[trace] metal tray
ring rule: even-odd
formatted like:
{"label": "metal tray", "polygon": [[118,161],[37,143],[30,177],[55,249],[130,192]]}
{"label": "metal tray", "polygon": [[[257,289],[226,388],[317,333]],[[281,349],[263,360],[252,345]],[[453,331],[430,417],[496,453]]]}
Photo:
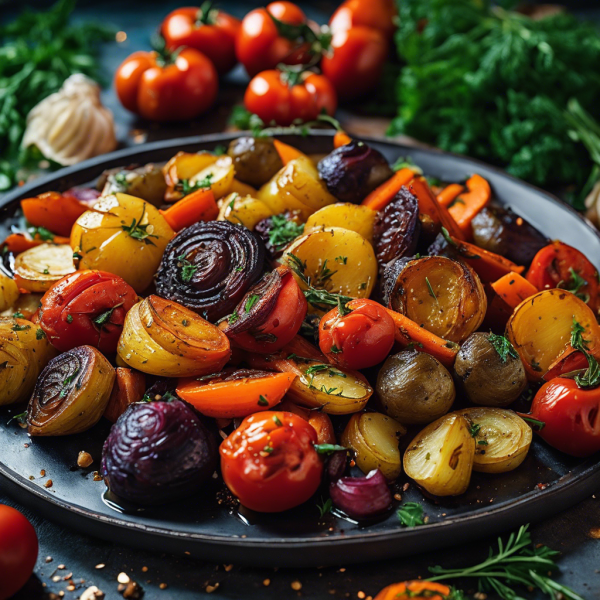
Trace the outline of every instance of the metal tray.
{"label": "metal tray", "polygon": [[[507,530],[527,522],[542,520],[575,504],[600,487],[600,463],[597,456],[584,460],[573,459],[554,450],[536,438],[527,459],[516,471],[499,475],[474,474],[468,492],[459,498],[427,498],[414,484],[403,490],[406,479],[400,478],[394,491],[402,494],[402,501],[421,501],[429,518],[427,525],[414,528],[402,528],[394,511],[376,521],[360,525],[329,514],[319,517],[319,493],[305,505],[278,515],[261,515],[231,508],[226,502],[218,503],[218,481],[197,496],[165,506],[120,512],[105,499],[105,483],[94,480],[93,469],[98,468],[102,444],[110,425],[103,421],[86,433],[60,438],[29,438],[23,429],[7,423],[11,415],[22,411],[22,407],[0,408],[0,484],[3,490],[46,517],[73,528],[117,543],[165,552],[184,553],[216,561],[275,566],[323,566],[403,556],[460,543]],[[409,156],[430,175],[447,180],[461,181],[476,172],[489,179],[497,199],[515,210],[551,238],[557,238],[582,250],[598,267],[600,263],[600,236],[585,220],[554,197],[481,162],[428,149],[417,149],[381,140],[364,139],[393,161],[402,156]],[[4,235],[21,198],[52,190],[62,190],[94,180],[104,169],[128,164],[166,161],[179,150],[191,152],[229,142],[237,134],[223,134],[170,140],[118,151],[62,170],[20,188],[0,200],[0,236]],[[332,148],[331,133],[315,132],[308,137],[288,136],[285,140],[308,153],[326,153]],[[77,469],[76,460],[79,450],[89,451],[96,461],[90,469]],[[52,487],[43,486],[51,478]]]}

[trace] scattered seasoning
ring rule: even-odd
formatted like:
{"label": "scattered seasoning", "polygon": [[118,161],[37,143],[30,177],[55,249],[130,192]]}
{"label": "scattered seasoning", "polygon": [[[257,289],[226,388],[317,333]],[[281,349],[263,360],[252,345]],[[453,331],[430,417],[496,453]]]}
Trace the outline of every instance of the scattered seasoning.
{"label": "scattered seasoning", "polygon": [[66,318],[67,323],[71,324],[73,320],[73,316],[70,314],[68,314]]}
{"label": "scattered seasoning", "polygon": [[49,563],[53,561],[53,558],[51,556],[47,556],[45,560],[46,563]]}
{"label": "scattered seasoning", "polygon": [[56,575],[52,577],[52,581],[56,583],[58,583],[61,579],[61,577],[57,575]]}
{"label": "scattered seasoning", "polygon": [[99,600],[104,598],[105,594],[100,589],[95,586],[91,586],[85,590],[80,596],[79,600]]}
{"label": "scattered seasoning", "polygon": [[469,432],[471,436],[475,438],[478,434],[481,427],[481,425],[480,424],[472,423],[469,429]]}
{"label": "scattered seasoning", "polygon": [[589,536],[594,539],[600,539],[600,528],[591,528],[589,532]]}
{"label": "scattered seasoning", "polygon": [[124,598],[135,600],[140,599],[143,595],[143,590],[139,584],[134,581],[130,581],[125,587],[122,591]]}
{"label": "scattered seasoning", "polygon": [[291,588],[296,591],[298,591],[302,589],[302,584],[298,581],[296,580],[291,583]]}
{"label": "scattered seasoning", "polygon": [[66,588],[67,591],[75,591],[75,585],[71,584],[69,584]]}
{"label": "scattered seasoning", "polygon": [[40,476],[43,477],[45,477],[46,473],[44,469],[43,468],[40,472]]}
{"label": "scattered seasoning", "polygon": [[122,572],[118,574],[117,579],[118,583],[124,584],[128,584],[130,582],[130,578],[129,577],[126,573]]}
{"label": "scattered seasoning", "polygon": [[268,579],[269,578],[263,580],[263,584],[266,588],[267,587],[270,585],[271,581],[272,580]]}
{"label": "scattered seasoning", "polygon": [[93,474],[93,480],[96,481],[103,481],[103,477],[101,475],[98,471],[94,471]]}
{"label": "scattered seasoning", "polygon": [[233,568],[234,565],[232,564],[226,564],[228,565],[224,565],[224,569],[226,572],[230,572]]}
{"label": "scattered seasoning", "polygon": [[101,569],[105,568],[106,565],[104,563],[100,563],[95,566],[95,569]]}
{"label": "scattered seasoning", "polygon": [[393,497],[394,497],[395,500],[400,501],[402,500],[402,498],[401,494],[397,493],[395,493]]}
{"label": "scattered seasoning", "polygon": [[366,594],[362,591],[360,591],[357,593],[357,597],[362,600],[366,598]]}
{"label": "scattered seasoning", "polygon": [[78,455],[77,461],[77,465],[81,468],[88,468],[93,462],[93,457],[88,452],[84,451],[80,451]]}
{"label": "scattered seasoning", "polygon": [[142,568],[142,572],[146,572],[148,571],[148,567],[147,566],[143,566]]}
{"label": "scattered seasoning", "polygon": [[183,319],[182,322],[182,324],[184,327],[188,327],[189,325],[189,321],[185,319]]}
{"label": "scattered seasoning", "polygon": [[217,590],[218,589],[220,584],[217,581],[214,585],[210,585],[210,584],[206,586],[205,590],[207,593],[211,593]]}
{"label": "scattered seasoning", "polygon": [[169,586],[165,583],[160,583],[159,585],[159,589],[163,590],[167,588]]}
{"label": "scattered seasoning", "polygon": [[36,339],[39,340],[40,340],[47,336],[46,335],[44,331],[40,328],[39,327],[36,331]]}
{"label": "scattered seasoning", "polygon": [[45,482],[44,486],[45,488],[49,488],[52,487],[53,483],[51,479],[49,479]]}

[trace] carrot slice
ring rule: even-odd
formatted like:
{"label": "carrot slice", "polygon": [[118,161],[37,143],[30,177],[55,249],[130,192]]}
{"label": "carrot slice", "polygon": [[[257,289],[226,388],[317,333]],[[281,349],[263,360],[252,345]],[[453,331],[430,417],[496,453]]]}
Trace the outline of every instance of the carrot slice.
{"label": "carrot slice", "polygon": [[398,344],[405,348],[411,345],[417,350],[431,354],[445,366],[451,370],[454,363],[456,355],[459,349],[458,344],[447,341],[421,327],[416,323],[407,317],[390,309],[386,309],[388,313],[393,319],[395,326],[395,339]]}
{"label": "carrot slice", "polygon": [[400,190],[404,186],[409,184],[413,179],[415,174],[411,169],[403,168],[395,173],[392,177],[379,186],[373,191],[362,201],[362,205],[376,211],[383,210]]}
{"label": "carrot slice", "polygon": [[291,161],[298,158],[305,156],[302,152],[292,146],[280,141],[281,140],[273,139],[273,143],[284,165],[287,165]]}
{"label": "carrot slice", "polygon": [[[38,234],[32,239],[22,233],[12,233],[4,240],[4,246],[15,255],[19,254],[29,249],[48,242],[43,240],[42,240]],[[54,244],[70,244],[70,237],[54,236],[50,242]]]}
{"label": "carrot slice", "polygon": [[70,236],[72,227],[78,217],[89,209],[86,205],[80,202],[73,196],[63,195],[57,192],[49,192],[38,195],[37,197],[25,199],[21,201],[21,207],[25,217],[30,224],[37,227],[43,227],[54,233],[65,237]]}
{"label": "carrot slice", "polygon": [[177,202],[172,206],[165,210],[159,210],[160,213],[174,231],[179,231],[199,221],[209,221],[214,220],[218,216],[219,210],[212,191],[210,188],[203,188],[189,194]]}
{"label": "carrot slice", "polygon": [[128,368],[123,368],[119,367],[115,370],[116,376],[111,395],[103,415],[106,418],[113,424],[131,403],[138,402],[143,398],[146,387],[146,379],[144,374],[138,371]]}
{"label": "carrot slice", "polygon": [[437,194],[437,199],[440,205],[448,208],[457,197],[465,190],[464,186],[456,183],[450,184]]}
{"label": "carrot slice", "polygon": [[203,383],[196,378],[180,380],[177,389],[177,393],[181,398],[194,406],[198,411],[207,416],[218,418],[229,418],[244,417],[260,411],[269,410],[274,406],[279,403],[291,385],[296,375],[292,373],[266,373],[261,376]]}
{"label": "carrot slice", "polygon": [[416,600],[444,600],[450,597],[451,589],[447,586],[443,584],[422,580],[414,580],[390,585],[383,589],[375,596],[374,600],[407,600],[411,599]]}
{"label": "carrot slice", "polygon": [[510,307],[514,309],[524,300],[536,294],[539,290],[518,273],[512,272],[506,274],[496,281],[490,284],[494,290]]}
{"label": "carrot slice", "polygon": [[338,148],[351,143],[353,139],[349,135],[342,131],[339,131],[335,133],[333,141],[334,148]]}
{"label": "carrot slice", "polygon": [[460,201],[453,204],[448,210],[463,232],[467,239],[472,239],[471,221],[488,203],[491,197],[491,189],[489,183],[481,176],[474,174],[466,183],[468,192],[459,196]]}

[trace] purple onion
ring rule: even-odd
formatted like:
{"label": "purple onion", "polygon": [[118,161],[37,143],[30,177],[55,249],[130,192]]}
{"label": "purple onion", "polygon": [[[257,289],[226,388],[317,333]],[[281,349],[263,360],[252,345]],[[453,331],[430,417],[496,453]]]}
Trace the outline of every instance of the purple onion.
{"label": "purple onion", "polygon": [[94,205],[102,193],[96,189],[85,187],[73,187],[62,194],[64,195],[73,197],[90,207]]}
{"label": "purple onion", "polygon": [[363,519],[374,516],[383,512],[389,508],[392,502],[392,496],[385,478],[377,468],[369,472],[366,477],[343,477],[330,485],[330,494],[333,504],[352,518]]}

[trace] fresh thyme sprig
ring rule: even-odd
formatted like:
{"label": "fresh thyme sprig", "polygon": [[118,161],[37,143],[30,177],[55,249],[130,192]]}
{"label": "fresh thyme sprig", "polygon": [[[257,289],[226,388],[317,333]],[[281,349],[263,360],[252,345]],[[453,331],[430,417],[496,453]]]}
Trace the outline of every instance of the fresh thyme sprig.
{"label": "fresh thyme sprig", "polygon": [[582,373],[578,373],[573,377],[579,388],[592,388],[600,385],[600,366],[595,358],[589,351],[588,344],[590,343],[582,337],[585,332],[585,328],[573,318],[571,334],[571,345],[574,349],[582,352],[586,357],[588,361],[588,368]]}
{"label": "fresh thyme sprig", "polygon": [[130,237],[137,240],[142,241],[146,244],[155,246],[154,242],[150,238],[154,238],[158,239],[159,236],[155,235],[148,231],[149,223],[142,225],[141,223],[144,217],[146,209],[146,205],[144,204],[140,218],[137,222],[135,218],[133,218],[131,225],[122,225],[121,229],[129,234]]}

